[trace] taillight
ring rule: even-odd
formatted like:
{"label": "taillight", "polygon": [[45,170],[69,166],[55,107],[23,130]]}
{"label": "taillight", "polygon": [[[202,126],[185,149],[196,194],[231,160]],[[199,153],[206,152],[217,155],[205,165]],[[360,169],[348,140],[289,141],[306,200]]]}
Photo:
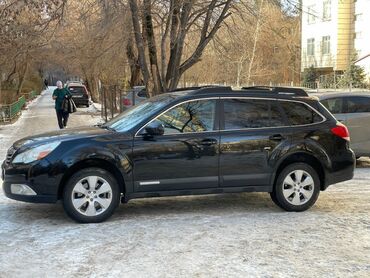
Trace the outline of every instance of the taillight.
{"label": "taillight", "polygon": [[349,132],[347,128],[344,124],[340,123],[337,123],[336,127],[333,127],[331,130],[331,132],[335,135],[344,139],[348,141],[350,141],[350,137]]}
{"label": "taillight", "polygon": [[125,98],[123,100],[123,105],[128,106],[132,105],[131,104],[131,101],[129,99]]}

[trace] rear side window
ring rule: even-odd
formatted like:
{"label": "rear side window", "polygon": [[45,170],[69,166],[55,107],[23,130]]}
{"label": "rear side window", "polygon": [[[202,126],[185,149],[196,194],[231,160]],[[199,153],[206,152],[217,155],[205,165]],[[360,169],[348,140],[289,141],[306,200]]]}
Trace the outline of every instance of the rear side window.
{"label": "rear side window", "polygon": [[224,107],[224,111],[225,129],[228,130],[238,129],[255,128],[272,127],[285,126],[284,118],[279,108],[274,101],[264,100],[240,99],[223,99]]}
{"label": "rear side window", "polygon": [[344,108],[344,104],[343,98],[333,98],[331,99],[325,99],[320,101],[331,113],[336,114],[345,113]]}
{"label": "rear side window", "polygon": [[139,97],[148,98],[147,93],[148,92],[144,89],[145,90],[140,90],[142,91],[138,92],[138,95]]}
{"label": "rear side window", "polygon": [[84,87],[69,87],[68,90],[73,94],[75,93],[82,94],[80,93],[85,94],[86,92],[86,91]]}
{"label": "rear side window", "polygon": [[323,120],[321,116],[311,109],[306,105],[302,103],[289,101],[280,101],[281,105],[287,116],[290,125],[303,125],[315,123],[319,122]]}
{"label": "rear side window", "polygon": [[347,100],[347,113],[359,113],[370,112],[370,97],[348,97]]}

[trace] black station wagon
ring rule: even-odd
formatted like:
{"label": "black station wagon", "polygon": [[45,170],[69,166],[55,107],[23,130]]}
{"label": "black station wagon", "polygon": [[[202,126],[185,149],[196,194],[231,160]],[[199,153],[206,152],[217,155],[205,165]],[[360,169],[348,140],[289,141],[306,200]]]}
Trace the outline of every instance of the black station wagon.
{"label": "black station wagon", "polygon": [[180,89],[148,99],[101,126],[65,130],[28,137],[13,143],[2,166],[3,188],[9,198],[29,202],[55,202],[62,200],[67,214],[78,222],[100,222],[111,216],[118,204],[134,198],[238,192],[269,192],[273,201],[280,207],[288,211],[304,211],[313,205],[318,197],[320,190],[324,190],[331,184],[351,179],[354,171],[355,157],[349,146],[349,136],[347,128],[336,120],[326,108],[302,89],[292,88],[251,87],[233,90],[229,87],[208,87]]}

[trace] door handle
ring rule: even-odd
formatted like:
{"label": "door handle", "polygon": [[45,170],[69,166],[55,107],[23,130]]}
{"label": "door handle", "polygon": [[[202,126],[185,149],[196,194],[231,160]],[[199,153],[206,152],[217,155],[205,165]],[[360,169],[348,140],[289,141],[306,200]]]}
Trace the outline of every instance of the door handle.
{"label": "door handle", "polygon": [[270,140],[274,140],[278,141],[283,139],[283,136],[280,134],[274,134],[273,136],[272,134],[269,138]]}
{"label": "door handle", "polygon": [[217,144],[217,140],[215,139],[205,139],[201,141],[201,145],[208,146],[214,145]]}

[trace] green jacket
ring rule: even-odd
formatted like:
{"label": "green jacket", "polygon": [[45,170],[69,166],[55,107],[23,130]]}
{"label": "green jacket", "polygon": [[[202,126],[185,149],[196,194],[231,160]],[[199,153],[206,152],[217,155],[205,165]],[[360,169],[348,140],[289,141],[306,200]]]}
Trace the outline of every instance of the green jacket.
{"label": "green jacket", "polygon": [[57,97],[55,101],[55,109],[57,110],[61,110],[62,108],[62,104],[64,99],[66,95],[71,96],[71,94],[67,88],[64,88],[60,89],[58,88],[54,90],[53,95]]}

